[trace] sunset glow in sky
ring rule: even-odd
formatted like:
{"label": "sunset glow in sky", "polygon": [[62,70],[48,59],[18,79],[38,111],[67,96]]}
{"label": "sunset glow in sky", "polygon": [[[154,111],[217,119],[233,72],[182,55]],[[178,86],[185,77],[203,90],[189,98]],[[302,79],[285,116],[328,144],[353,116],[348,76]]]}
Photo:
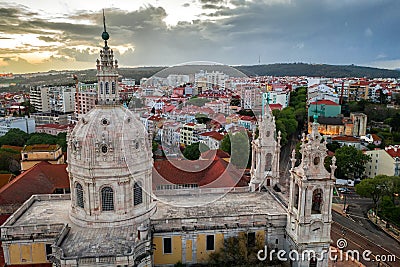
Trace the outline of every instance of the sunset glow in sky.
{"label": "sunset glow in sky", "polygon": [[90,0],[48,1],[16,0],[1,3],[0,14],[0,73],[5,72],[21,73],[65,69],[79,69],[94,68],[96,59],[102,44],[101,36],[102,28],[102,8],[106,11],[107,30],[110,35],[109,45],[114,51],[121,67],[134,66],[168,66],[190,61],[211,61],[231,65],[249,65],[258,64],[259,57],[262,64],[286,62],[294,62],[340,64],[351,64],[389,68],[400,68],[400,52],[398,28],[400,24],[400,1],[396,0],[197,0],[134,0]]}

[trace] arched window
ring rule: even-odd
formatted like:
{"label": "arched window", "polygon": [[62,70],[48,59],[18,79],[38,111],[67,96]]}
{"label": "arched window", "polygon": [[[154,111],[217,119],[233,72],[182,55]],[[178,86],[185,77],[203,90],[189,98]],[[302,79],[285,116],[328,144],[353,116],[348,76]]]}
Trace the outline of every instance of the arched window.
{"label": "arched window", "polygon": [[135,182],[137,183],[134,184],[134,204],[135,206],[141,204],[143,202],[142,193],[142,188],[140,184],[140,183]]}
{"label": "arched window", "polygon": [[103,82],[100,82],[100,94],[103,94]]}
{"label": "arched window", "polygon": [[272,167],[272,155],[273,154],[269,153],[266,155],[265,170],[266,171],[271,171]]}
{"label": "arched window", "polygon": [[313,191],[312,204],[312,211],[311,209],[312,214],[320,214],[322,209],[322,200],[323,192],[321,189],[317,189]]}
{"label": "arched window", "polygon": [[105,84],[105,94],[109,94],[109,84],[107,81]]}
{"label": "arched window", "polygon": [[115,94],[116,90],[116,86],[115,82],[112,82],[112,94]]}
{"label": "arched window", "polygon": [[81,208],[84,208],[83,193],[83,189],[80,183],[77,183],[75,187],[76,201],[76,205]]}
{"label": "arched window", "polygon": [[295,185],[294,196],[294,206],[297,210],[298,209],[299,203],[299,187],[296,183]]}
{"label": "arched window", "polygon": [[110,187],[105,187],[101,189],[101,197],[102,211],[112,211],[114,210],[114,206],[113,189]]}

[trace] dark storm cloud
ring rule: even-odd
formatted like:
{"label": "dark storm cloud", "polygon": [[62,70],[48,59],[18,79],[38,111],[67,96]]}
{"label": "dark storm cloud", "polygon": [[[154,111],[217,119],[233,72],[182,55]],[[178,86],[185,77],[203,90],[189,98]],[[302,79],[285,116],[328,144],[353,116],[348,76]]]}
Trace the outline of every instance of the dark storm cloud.
{"label": "dark storm cloud", "polygon": [[206,9],[224,9],[227,7],[223,6],[219,6],[214,4],[206,4],[201,6],[203,7],[201,8]]}
{"label": "dark storm cloud", "polygon": [[[347,1],[325,0],[314,1],[310,0],[255,0],[251,1],[235,0],[228,2],[224,0],[198,0],[203,8],[209,6],[212,13],[202,14],[204,18],[188,22],[180,22],[174,26],[165,25],[166,12],[162,7],[146,6],[136,11],[128,12],[118,9],[106,9],[107,30],[110,34],[109,46],[114,47],[118,46],[133,47],[121,55],[116,49],[115,53],[121,65],[168,65],[197,60],[213,61],[229,64],[256,64],[260,56],[262,63],[283,62],[300,62],[347,64],[364,64],[378,59],[393,60],[399,58],[398,44],[400,38],[396,31],[400,22],[400,18],[397,13],[400,8],[400,0],[359,0]],[[57,49],[59,57],[74,57],[77,61],[92,62],[97,56],[97,49],[77,50],[73,45],[86,45],[101,48],[102,16],[100,12],[92,13],[81,10],[68,18],[77,20],[81,19],[93,21],[92,25],[73,23],[44,21],[39,19],[33,14],[27,15],[25,8],[12,7],[0,9],[0,14],[9,14],[10,20],[0,18],[5,33],[34,33],[42,35],[40,39],[47,42],[56,41],[63,42],[65,46]]]}

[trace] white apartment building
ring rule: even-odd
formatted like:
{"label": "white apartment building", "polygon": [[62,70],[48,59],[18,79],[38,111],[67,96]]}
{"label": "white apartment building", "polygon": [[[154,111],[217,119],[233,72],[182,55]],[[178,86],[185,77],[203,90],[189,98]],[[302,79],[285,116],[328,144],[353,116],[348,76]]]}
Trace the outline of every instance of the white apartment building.
{"label": "white apartment building", "polygon": [[307,99],[307,103],[309,104],[318,100],[330,100],[338,104],[339,104],[340,95],[339,95],[333,87],[323,84],[314,84],[308,87],[308,89],[307,93],[308,93]]}
{"label": "white apartment building", "polygon": [[172,146],[176,147],[179,146],[179,135],[177,136],[176,134],[181,125],[179,122],[173,121],[165,121],[162,128],[161,135],[161,142],[162,146]]}
{"label": "white apartment building", "polygon": [[31,87],[30,90],[30,102],[37,112],[48,112],[51,110],[50,108],[49,93],[49,89],[50,88],[46,87],[36,86],[38,87]]}
{"label": "white apartment building", "polygon": [[204,144],[211,150],[216,150],[220,148],[221,142],[223,139],[224,137],[225,136],[215,131],[210,131],[212,132],[207,132],[200,134],[200,139],[199,141]]}
{"label": "white apartment building", "polygon": [[265,93],[266,95],[264,99],[268,100],[268,104],[279,104],[283,107],[281,108],[287,108],[285,107],[289,106],[290,96],[290,90],[286,89],[287,90],[277,89],[273,91],[269,91]]}
{"label": "white apartment building", "polygon": [[76,88],[74,87],[66,87],[62,86],[64,87],[50,87],[49,90],[49,98],[50,110],[55,112],[64,113],[70,113],[74,112],[75,106],[75,98]]}
{"label": "white apartment building", "polygon": [[371,156],[371,161],[365,164],[365,175],[370,178],[372,178],[378,175],[399,176],[400,174],[400,146],[396,145],[397,146],[390,146],[383,149],[379,149],[370,151],[366,151],[365,154]]}
{"label": "white apartment building", "polygon": [[187,83],[189,83],[190,79],[189,75],[169,74],[167,78],[168,84],[168,86],[175,87],[183,85]]}
{"label": "white apartment building", "polygon": [[221,113],[229,115],[230,113],[230,103],[229,99],[221,99],[206,103],[205,103],[204,107],[210,108],[216,113]]}

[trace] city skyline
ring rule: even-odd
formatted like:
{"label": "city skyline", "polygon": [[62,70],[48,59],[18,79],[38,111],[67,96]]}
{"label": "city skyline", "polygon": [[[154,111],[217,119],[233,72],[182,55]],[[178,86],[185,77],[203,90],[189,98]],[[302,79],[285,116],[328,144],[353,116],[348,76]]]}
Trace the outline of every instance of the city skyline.
{"label": "city skyline", "polygon": [[118,58],[121,67],[149,66],[167,66],[195,61],[209,61],[232,65],[249,65],[288,62],[323,63],[330,64],[352,64],[393,69],[400,68],[400,58],[394,45],[397,37],[393,31],[400,20],[395,12],[400,8],[400,3],[394,0],[368,1],[357,0],[338,3],[334,1],[264,0],[206,0],[172,1],[165,3],[161,1],[93,1],[79,2],[74,0],[67,3],[44,1],[34,4],[27,0],[18,0],[11,3],[3,2],[0,11],[0,18],[3,26],[0,35],[0,72],[12,72],[17,73],[67,69],[92,69],[102,43],[95,37],[102,29],[102,8],[106,10],[107,30],[110,34],[110,45]]}

